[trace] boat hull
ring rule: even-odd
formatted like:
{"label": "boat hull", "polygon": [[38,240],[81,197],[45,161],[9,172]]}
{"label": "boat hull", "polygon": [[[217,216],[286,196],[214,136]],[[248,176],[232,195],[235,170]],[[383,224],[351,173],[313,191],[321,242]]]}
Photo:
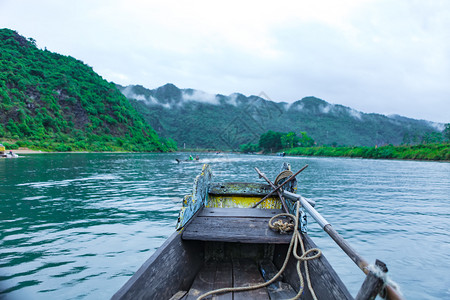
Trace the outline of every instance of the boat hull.
{"label": "boat hull", "polygon": [[180,290],[188,291],[196,275],[204,263],[204,247],[203,242],[193,241],[183,241],[179,232],[174,232],[166,241],[138,270],[127,282],[122,288],[113,295],[112,299],[169,299]]}
{"label": "boat hull", "polygon": [[[207,292],[220,288],[247,286],[262,283],[271,279],[283,265],[292,236],[275,233],[268,226],[269,220],[275,215],[282,212],[280,200],[272,196],[258,208],[250,208],[271,191],[271,187],[263,184],[247,183],[211,183],[212,173],[209,166],[205,165],[201,173],[194,181],[193,193],[184,197],[176,232],[160,247],[111,299],[180,299],[189,300],[194,299]],[[301,288],[296,266],[297,261],[291,256],[282,277],[267,287],[246,291],[234,291],[219,296],[212,299],[284,299],[294,297]],[[346,288],[324,256],[308,261],[309,277],[316,294],[321,299],[353,299]],[[316,244],[302,231],[301,236],[306,249],[316,248]],[[313,299],[308,288],[303,288],[302,299]],[[288,188],[295,193],[297,187],[294,181]],[[302,262],[303,278],[306,278],[305,268]],[[290,210],[294,207],[292,203],[286,205]],[[306,225],[300,222],[301,230],[305,229]]]}
{"label": "boat hull", "polygon": [[[175,294],[183,295],[178,299],[195,299],[202,294],[219,287],[234,287],[233,282],[238,281],[240,277],[253,278],[253,284],[263,282],[261,263],[269,261],[279,269],[283,264],[288,248],[288,244],[275,244],[212,242],[184,240],[179,232],[175,232],[143,265],[111,299],[171,299]],[[308,262],[310,280],[318,299],[354,299],[348,291],[323,254],[319,259],[312,260]],[[292,287],[290,294],[296,295],[301,285],[296,270],[296,260],[291,257],[283,275],[283,281]],[[228,297],[251,299],[269,299],[270,287],[251,292],[238,292],[230,293]],[[315,244],[307,234],[302,234],[303,239],[306,249],[316,248]],[[309,290],[305,288],[301,299],[313,299]],[[209,277],[212,271],[211,281],[207,280],[209,285],[205,283],[204,277]],[[305,269],[302,263],[302,270],[303,278],[306,278]],[[216,269],[211,271],[211,267]]]}

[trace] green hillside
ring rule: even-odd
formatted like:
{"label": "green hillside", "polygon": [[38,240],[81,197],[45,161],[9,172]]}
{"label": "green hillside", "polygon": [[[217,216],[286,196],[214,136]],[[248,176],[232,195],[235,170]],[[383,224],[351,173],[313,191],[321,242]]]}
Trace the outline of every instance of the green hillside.
{"label": "green hillside", "polygon": [[301,147],[286,149],[285,152],[287,155],[312,156],[340,157],[364,158],[383,159],[396,159],[421,160],[450,161],[450,144],[447,143],[443,144],[432,144],[408,145],[397,146],[389,145],[378,147]]}
{"label": "green hillside", "polygon": [[280,132],[293,132],[297,135],[304,131],[315,140],[318,145],[377,146],[389,144],[417,144],[423,142],[440,142],[439,138],[444,125],[405,117],[363,113],[341,105],[335,105],[314,97],[306,97],[291,104],[273,102],[257,96],[245,96],[241,94],[223,95],[214,95],[191,89],[180,89],[171,83],[153,90],[140,86],[118,86],[122,93],[129,98],[131,102],[158,133],[163,136],[172,137],[180,147],[209,149],[238,150],[241,144],[258,143],[260,135],[270,130]]}
{"label": "green hillside", "polygon": [[157,134],[130,104],[113,83],[109,83],[93,71],[91,67],[74,58],[38,49],[33,39],[27,39],[12,30],[0,28],[0,142],[33,148],[64,151],[78,150],[101,151],[123,150],[128,151],[166,151],[173,150],[177,147],[171,139],[161,139]]}

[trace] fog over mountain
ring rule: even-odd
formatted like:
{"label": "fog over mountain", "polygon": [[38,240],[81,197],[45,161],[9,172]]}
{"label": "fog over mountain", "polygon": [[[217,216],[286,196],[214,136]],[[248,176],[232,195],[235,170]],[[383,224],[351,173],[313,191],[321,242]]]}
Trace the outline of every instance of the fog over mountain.
{"label": "fog over mountain", "polygon": [[291,104],[263,99],[265,95],[255,96],[246,96],[236,92],[230,95],[211,94],[192,89],[180,89],[171,83],[155,89],[148,89],[140,85],[118,86],[121,91],[142,114],[155,130],[161,135],[173,138],[181,148],[185,146],[189,148],[234,149],[245,143],[257,143],[261,133],[271,130],[283,132],[293,131],[298,133],[305,131],[320,145],[350,145],[369,146],[389,144],[414,143],[419,142],[424,134],[443,130],[443,124],[409,118],[396,115],[390,116],[361,112],[346,106],[332,104],[315,97],[305,97]]}

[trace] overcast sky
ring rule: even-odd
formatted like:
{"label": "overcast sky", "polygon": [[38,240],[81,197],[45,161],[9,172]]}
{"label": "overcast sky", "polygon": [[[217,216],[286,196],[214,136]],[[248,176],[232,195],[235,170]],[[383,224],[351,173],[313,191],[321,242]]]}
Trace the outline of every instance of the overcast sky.
{"label": "overcast sky", "polygon": [[307,96],[316,96],[334,104],[341,104],[368,113],[395,114],[438,122],[450,123],[450,1],[421,0],[355,1],[346,0],[314,1],[191,1],[79,0],[75,1],[47,0],[0,0],[0,28],[9,28],[28,38],[34,38],[40,48],[77,58],[89,65],[105,79],[124,85],[139,84],[152,89],[170,82],[181,88],[192,88],[211,93],[228,95],[235,92],[251,95],[267,94],[273,101],[290,103]]}

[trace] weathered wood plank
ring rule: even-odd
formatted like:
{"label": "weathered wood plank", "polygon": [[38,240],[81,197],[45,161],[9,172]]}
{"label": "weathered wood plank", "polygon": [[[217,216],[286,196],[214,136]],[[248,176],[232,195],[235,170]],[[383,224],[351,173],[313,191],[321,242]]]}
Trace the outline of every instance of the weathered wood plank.
{"label": "weathered wood plank", "polygon": [[[327,260],[323,254],[320,258],[308,261],[308,266],[313,289],[314,289],[318,299],[334,299],[338,300],[345,299],[354,299]],[[299,280],[296,269],[296,260],[291,256],[288,265],[284,271],[285,279],[297,292],[299,289]],[[277,267],[280,268],[284,261],[287,249],[287,245],[277,245],[275,251],[274,258],[274,262]],[[313,299],[306,284],[304,264],[302,263],[301,269],[303,277],[305,280],[305,288],[301,299]],[[307,234],[302,234],[306,250],[317,247]]]}
{"label": "weathered wood plank", "polygon": [[[216,289],[223,288],[232,287],[232,266],[231,262],[221,262],[212,261],[205,263],[204,267],[200,270],[198,274],[193,283],[186,300],[193,300],[197,299],[201,295]],[[232,293],[228,293],[224,294],[214,295],[212,296],[207,299],[220,300],[232,300]]]}
{"label": "weathered wood plank", "polygon": [[122,288],[113,295],[112,299],[168,299],[181,290],[188,290],[192,283],[198,271],[203,266],[204,246],[202,242],[188,241],[183,241],[179,233],[175,232],[139,269],[128,281]]}
{"label": "weathered wood plank", "polygon": [[[218,267],[216,272],[216,276],[214,284],[214,289],[233,287],[233,270],[231,261],[227,261],[225,262],[218,262]],[[217,295],[215,299],[220,300],[232,300],[233,298],[233,294],[231,293],[228,293],[224,294]]]}
{"label": "weathered wood plank", "polygon": [[214,283],[217,266],[216,262],[209,262],[204,264],[203,268],[199,271],[189,291],[188,295],[187,300],[195,300],[201,295],[212,290],[213,290]]}
{"label": "weathered wood plank", "polygon": [[291,235],[282,235],[271,230],[268,226],[269,218],[248,218],[216,217],[197,217],[187,226],[183,233],[183,239],[188,240],[216,241],[231,242],[256,243],[288,244],[291,239]]}
{"label": "weathered wood plank", "polygon": [[211,169],[208,164],[204,164],[202,169],[202,173],[195,178],[193,187],[193,191],[191,195],[186,195],[183,200],[182,205],[178,218],[176,228],[178,230],[185,226],[189,221],[196,213],[200,209],[205,205],[208,197],[208,188],[212,178],[212,174]]}
{"label": "weathered wood plank", "polygon": [[224,183],[210,183],[209,188],[209,194],[218,195],[227,195],[231,194],[236,195],[263,196],[264,196],[271,192],[271,187],[267,184],[256,183],[230,182]]}
{"label": "weathered wood plank", "polygon": [[186,291],[179,291],[168,300],[182,300],[187,298],[185,297],[188,292]]}
{"label": "weathered wood plank", "polygon": [[[382,279],[377,276],[372,272],[369,272],[358,293],[355,299],[358,300],[372,300],[376,298],[378,294],[382,291],[384,283]],[[385,264],[377,259],[375,265],[379,267],[382,272],[386,273],[388,270]]]}
{"label": "weathered wood plank", "polygon": [[[258,284],[264,282],[258,269],[257,263],[251,260],[240,259],[238,260],[233,260],[233,279],[235,287],[250,286]],[[259,288],[261,289],[239,292],[234,292],[234,300],[262,299],[270,299],[268,294],[266,288]]]}
{"label": "weathered wood plank", "polygon": [[232,258],[250,258],[259,261],[263,259],[272,259],[275,244],[268,244],[246,243],[239,243],[217,242],[211,241],[213,242],[205,242],[205,261],[213,260],[220,261],[224,261],[229,260],[230,262]]}
{"label": "weathered wood plank", "polygon": [[[271,300],[279,300],[290,299],[296,296],[297,292],[287,283],[282,281],[283,276],[282,275],[278,277],[276,281],[271,284],[267,287],[267,291],[269,295]],[[272,261],[264,260],[260,265],[261,274],[263,278],[266,282],[272,279],[279,271],[275,266]]]}
{"label": "weathered wood plank", "polygon": [[198,215],[198,217],[240,217],[245,218],[249,217],[256,218],[270,218],[278,214],[283,213],[282,209],[264,209],[242,208],[204,208]]}

